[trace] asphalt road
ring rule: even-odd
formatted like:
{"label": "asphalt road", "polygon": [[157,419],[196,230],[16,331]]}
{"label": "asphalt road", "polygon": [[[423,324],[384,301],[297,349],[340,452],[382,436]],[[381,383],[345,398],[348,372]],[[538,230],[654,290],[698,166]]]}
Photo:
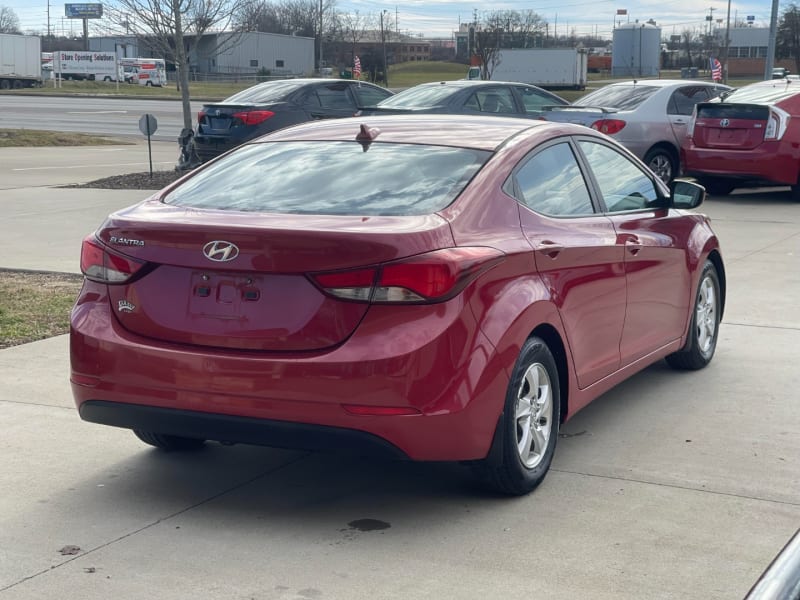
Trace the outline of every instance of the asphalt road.
{"label": "asphalt road", "polygon": [[[62,336],[0,351],[0,600],[141,598],[247,600],[445,600],[535,597],[553,599],[741,599],[800,523],[800,369],[800,206],[783,191],[758,190],[709,199],[704,206],[721,240],[728,276],[728,300],[715,359],[704,371],[676,373],[661,361],[596,400],[564,426],[551,472],[535,493],[523,498],[502,498],[480,491],[460,465],[397,463],[242,446],[211,445],[194,454],[164,454],[141,444],[130,432],[81,422],[73,406],[68,380],[68,336]],[[85,169],[66,169],[57,155],[28,155],[50,170],[16,172],[14,184],[0,193],[0,267],[59,268],[65,256],[76,269],[81,236],[97,227],[104,214],[143,198],[146,193],[49,187],[97,175],[90,166],[98,155],[74,148],[73,159]],[[118,152],[120,173],[140,147]],[[102,158],[105,171],[111,170],[111,152]]]}
{"label": "asphalt road", "polygon": [[[22,128],[77,132],[121,136],[142,136],[138,124],[142,115],[148,113],[156,117],[159,127],[152,139],[175,142],[183,127],[182,106],[180,101],[124,98],[66,97],[44,96],[0,95],[0,128]],[[192,124],[202,103],[192,103]]]}

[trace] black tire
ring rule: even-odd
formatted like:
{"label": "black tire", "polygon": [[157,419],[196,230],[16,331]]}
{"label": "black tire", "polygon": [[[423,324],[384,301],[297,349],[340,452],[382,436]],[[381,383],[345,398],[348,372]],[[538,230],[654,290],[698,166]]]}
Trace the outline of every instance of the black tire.
{"label": "black tire", "polygon": [[721,293],[718,273],[713,263],[707,260],[701,272],[688,335],[685,345],[682,349],[666,357],[666,361],[672,368],[680,370],[697,370],[703,368],[712,360],[715,350],[719,333],[721,306]]}
{"label": "black tire", "polygon": [[23,81],[19,80],[14,80],[12,85],[13,89],[21,89],[25,86],[24,85]]}
{"label": "black tire", "polygon": [[734,190],[736,186],[734,181],[720,178],[703,178],[698,181],[706,190],[709,195],[718,195],[722,196],[730,194]]}
{"label": "black tire", "polygon": [[560,419],[560,392],[558,371],[553,355],[543,340],[532,336],[523,346],[513,370],[505,400],[504,411],[499,422],[495,440],[499,445],[499,460],[488,457],[474,466],[479,477],[494,490],[508,495],[524,495],[535,489],[543,480],[550,467],[557,442]]}
{"label": "black tire", "polygon": [[676,177],[678,169],[678,160],[675,153],[664,147],[658,147],[649,149],[644,158],[645,163],[663,182],[668,184]]}
{"label": "black tire", "polygon": [[134,434],[142,441],[150,445],[166,451],[187,451],[196,450],[204,446],[205,440],[157,433],[138,430],[134,430]]}
{"label": "black tire", "polygon": [[151,81],[147,81],[145,85],[147,87],[152,87],[153,85]]}
{"label": "black tire", "polygon": [[0,89],[5,90],[7,90],[11,88],[11,82],[6,79],[2,79],[4,80],[0,80]]}

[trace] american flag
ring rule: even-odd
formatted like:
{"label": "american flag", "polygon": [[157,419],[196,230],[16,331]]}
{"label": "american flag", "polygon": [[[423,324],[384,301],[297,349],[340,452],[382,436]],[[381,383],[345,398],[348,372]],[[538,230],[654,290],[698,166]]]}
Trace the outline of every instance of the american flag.
{"label": "american flag", "polygon": [[710,60],[712,80],[717,81],[722,81],[722,66],[717,58],[712,57]]}
{"label": "american flag", "polygon": [[353,74],[353,78],[356,79],[360,78],[361,72],[361,64],[360,60],[358,56],[354,56],[354,64],[352,72]]}

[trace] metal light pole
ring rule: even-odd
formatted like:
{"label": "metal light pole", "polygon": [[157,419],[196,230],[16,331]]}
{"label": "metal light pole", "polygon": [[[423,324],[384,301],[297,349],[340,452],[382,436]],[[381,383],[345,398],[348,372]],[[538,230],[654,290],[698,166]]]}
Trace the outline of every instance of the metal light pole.
{"label": "metal light pole", "polygon": [[320,0],[319,5],[319,49],[318,68],[320,69],[317,74],[321,74],[321,70],[323,66],[323,0]]}
{"label": "metal light pole", "polygon": [[731,0],[728,0],[727,7],[727,18],[725,38],[725,50],[723,66],[723,83],[728,84],[728,68],[729,54],[730,32],[730,20]]}
{"label": "metal light pole", "polygon": [[386,46],[384,26],[384,15],[388,12],[385,8],[380,15],[381,36],[383,59],[384,83],[388,89],[388,80],[388,66],[387,61]]}

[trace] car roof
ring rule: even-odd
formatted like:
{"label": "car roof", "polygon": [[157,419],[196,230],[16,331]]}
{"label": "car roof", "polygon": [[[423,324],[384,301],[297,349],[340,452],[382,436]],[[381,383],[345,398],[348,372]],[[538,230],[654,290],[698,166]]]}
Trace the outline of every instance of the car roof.
{"label": "car roof", "polygon": [[724,87],[729,87],[722,83],[701,80],[685,79],[635,79],[633,80],[615,82],[608,85],[613,86],[624,86],[637,85],[657,87],[665,87],[687,85],[716,85]]}
{"label": "car roof", "polygon": [[[556,124],[543,121],[514,118],[464,115],[412,115],[402,114],[346,118],[311,122],[283,129],[259,138],[256,142],[315,140],[353,141],[364,126],[372,131],[376,142],[421,143],[479,149],[493,151],[509,139],[524,131],[557,127],[563,129],[565,124]],[[585,132],[586,128],[574,126],[576,133]]]}
{"label": "car roof", "polygon": [[[498,85],[511,85],[516,86],[537,87],[529,84],[518,82],[487,80],[473,80],[459,79],[457,80],[444,80],[436,82],[428,82],[419,84],[413,87],[431,87],[442,86],[463,88],[474,87],[489,87]],[[414,88],[406,88],[410,89]]]}

